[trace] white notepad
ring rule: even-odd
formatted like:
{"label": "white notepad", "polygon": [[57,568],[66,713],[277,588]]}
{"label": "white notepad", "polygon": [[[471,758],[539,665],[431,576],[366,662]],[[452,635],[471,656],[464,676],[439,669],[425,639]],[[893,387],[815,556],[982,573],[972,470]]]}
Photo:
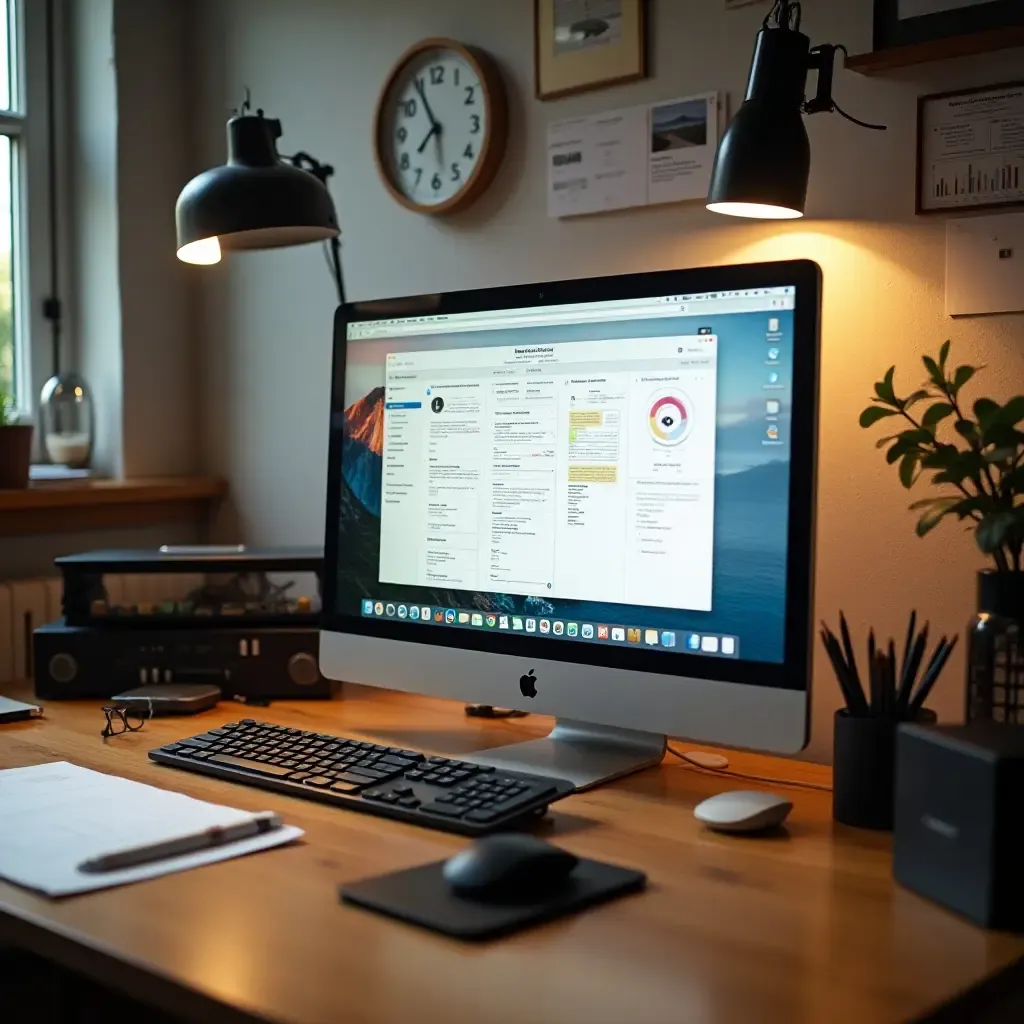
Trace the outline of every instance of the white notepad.
{"label": "white notepad", "polygon": [[61,761],[37,766],[0,771],[0,877],[51,896],[62,896],[140,881],[291,843],[304,833],[298,828],[287,826],[229,844],[121,870],[92,874],[79,871],[79,865],[90,859],[129,848],[158,843],[207,829],[232,826],[253,818],[253,813],[220,806]]}

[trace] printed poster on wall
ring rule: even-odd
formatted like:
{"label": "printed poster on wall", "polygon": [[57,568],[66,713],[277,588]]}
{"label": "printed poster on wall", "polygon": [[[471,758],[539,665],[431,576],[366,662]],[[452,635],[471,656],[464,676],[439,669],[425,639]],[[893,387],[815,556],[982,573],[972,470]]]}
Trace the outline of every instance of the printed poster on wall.
{"label": "printed poster on wall", "polygon": [[721,105],[719,93],[713,92],[550,123],[548,129],[548,215],[559,218],[640,206],[705,199],[718,142]]}

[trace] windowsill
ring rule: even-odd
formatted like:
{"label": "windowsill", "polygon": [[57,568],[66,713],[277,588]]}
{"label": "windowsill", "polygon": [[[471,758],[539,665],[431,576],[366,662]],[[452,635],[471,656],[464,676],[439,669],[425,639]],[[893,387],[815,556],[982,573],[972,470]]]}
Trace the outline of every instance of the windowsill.
{"label": "windowsill", "polygon": [[218,500],[228,493],[226,481],[210,477],[184,477],[125,480],[100,480],[32,483],[27,490],[0,491],[0,536],[9,536],[152,525],[203,518]]}

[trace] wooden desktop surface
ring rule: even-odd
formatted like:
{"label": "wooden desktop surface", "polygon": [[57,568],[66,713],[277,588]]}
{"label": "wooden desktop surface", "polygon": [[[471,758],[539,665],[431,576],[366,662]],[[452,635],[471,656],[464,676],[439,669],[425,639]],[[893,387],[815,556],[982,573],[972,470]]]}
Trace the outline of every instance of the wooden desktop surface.
{"label": "wooden desktop surface", "polygon": [[[705,832],[691,814],[696,802],[724,789],[757,785],[705,774],[668,759],[662,766],[560,802],[538,832],[577,853],[642,869],[650,875],[647,892],[484,946],[465,945],[337,902],[338,883],[451,856],[467,839],[248,788],[155,765],[145,755],[150,748],[233,720],[251,718],[452,754],[538,735],[549,723],[534,717],[505,723],[466,719],[459,704],[348,687],[336,702],[281,702],[262,710],[227,703],[197,718],[153,720],[137,733],[102,741],[99,703],[47,704],[45,720],[0,726],[0,768],[63,760],[249,810],[274,809],[307,832],[296,845],[139,884],[53,901],[0,881],[0,937],[130,995],[197,1021],[269,1021],[293,1024],[519,1024],[523,1021],[594,1024],[884,1022],[918,1020],[1024,956],[1024,938],[985,932],[892,883],[889,836],[833,825],[829,793],[790,789],[795,806],[785,834],[772,838],[729,837]],[[828,768],[741,753],[732,759],[735,770],[828,784]]]}

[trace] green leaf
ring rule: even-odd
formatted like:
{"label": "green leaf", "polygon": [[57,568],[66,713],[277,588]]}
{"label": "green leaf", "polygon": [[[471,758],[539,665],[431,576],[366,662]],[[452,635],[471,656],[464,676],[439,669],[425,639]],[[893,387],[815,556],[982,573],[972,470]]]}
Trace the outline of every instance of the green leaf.
{"label": "green leaf", "polygon": [[1002,511],[987,515],[978,526],[976,532],[976,540],[980,549],[987,554],[991,554],[1000,548],[1011,535],[1016,525],[1016,519],[1013,512]]}
{"label": "green leaf", "polygon": [[940,348],[939,357],[939,367],[944,373],[950,348],[950,340],[947,339]]}
{"label": "green leaf", "polygon": [[884,418],[898,415],[897,411],[878,405],[867,407],[861,414],[859,422],[862,428],[867,428]]}
{"label": "green leaf", "polygon": [[963,386],[974,376],[978,368],[965,365],[957,368],[953,378],[951,390],[954,395],[958,393]]}
{"label": "green leaf", "polygon": [[1003,426],[1014,426],[1022,420],[1024,420],[1024,394],[1011,399],[998,410],[995,419],[997,423]]}
{"label": "green leaf", "polygon": [[919,472],[918,468],[919,456],[916,451],[911,451],[904,456],[899,469],[899,473],[900,481],[906,489],[910,489],[915,481]]}
{"label": "green leaf", "polygon": [[956,499],[943,499],[943,503],[937,504],[922,514],[916,525],[916,532],[919,537],[923,537],[938,525],[942,519],[954,511],[954,506],[958,503]]}
{"label": "green leaf", "polygon": [[949,496],[942,496],[938,497],[930,497],[916,500],[907,507],[912,511],[937,506],[950,507],[959,503],[965,499]]}
{"label": "green leaf", "polygon": [[955,425],[955,429],[960,435],[973,444],[980,441],[977,425],[973,422],[965,419],[959,419]]}
{"label": "green leaf", "polygon": [[896,436],[896,440],[887,454],[887,463],[892,464],[909,452],[913,451],[917,454],[918,444],[931,439],[931,435],[926,431],[914,428],[903,432]]}
{"label": "green leaf", "polygon": [[929,375],[931,382],[944,393],[946,386],[946,382],[943,370],[941,370],[938,364],[929,356],[923,356],[922,360]]}
{"label": "green leaf", "polygon": [[953,444],[941,444],[922,458],[922,467],[930,469],[946,469],[953,465],[959,457],[960,452]]}
{"label": "green leaf", "polygon": [[901,408],[905,410],[909,410],[915,405],[922,400],[930,397],[931,393],[926,390],[922,389],[914,392],[905,399],[899,400]]}
{"label": "green leaf", "polygon": [[986,462],[991,463],[997,463],[1008,462],[1016,455],[1016,448],[998,448],[998,447],[984,453],[983,457]]}
{"label": "green leaf", "polygon": [[989,423],[993,419],[994,415],[999,413],[1001,408],[996,402],[989,398],[980,398],[974,403],[973,410],[977,419],[983,430],[984,430]]}
{"label": "green leaf", "polygon": [[891,366],[885,375],[882,381],[876,382],[875,387],[876,394],[884,402],[891,405],[897,404],[893,386],[893,379],[895,370],[895,366]]}
{"label": "green leaf", "polygon": [[895,440],[900,435],[888,435],[877,440],[875,444],[876,448],[879,449],[886,447],[891,442]]}
{"label": "green leaf", "polygon": [[945,402],[937,402],[929,407],[925,412],[922,418],[922,426],[927,429],[933,431],[941,421],[954,413],[953,406]]}

